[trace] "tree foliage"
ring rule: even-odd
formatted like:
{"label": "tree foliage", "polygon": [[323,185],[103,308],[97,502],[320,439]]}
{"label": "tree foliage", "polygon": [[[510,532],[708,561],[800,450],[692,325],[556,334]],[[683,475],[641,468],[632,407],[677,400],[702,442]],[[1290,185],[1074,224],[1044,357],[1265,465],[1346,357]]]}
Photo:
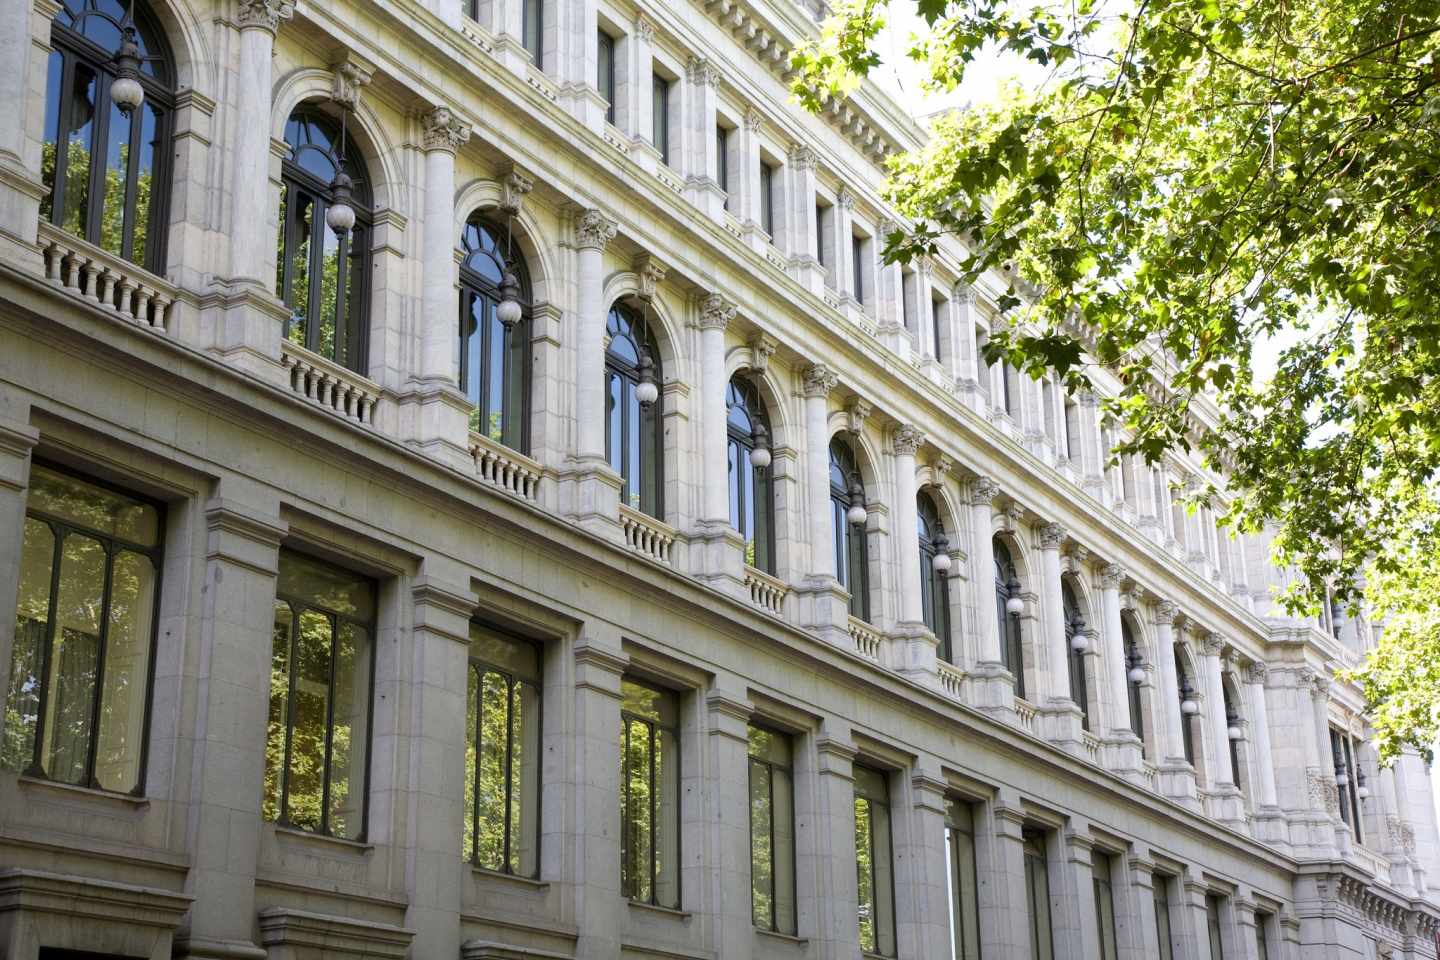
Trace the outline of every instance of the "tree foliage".
{"label": "tree foliage", "polygon": [[[1314,612],[1328,587],[1354,608],[1364,593],[1390,619],[1381,648],[1357,676],[1372,698],[1382,751],[1434,737],[1440,686],[1423,683],[1440,651],[1428,606],[1438,544],[1432,491],[1440,455],[1440,280],[1439,5],[1413,0],[1317,0],[1311,3],[1203,0],[1023,4],[1012,0],[916,0],[929,32],[913,40],[908,55],[923,66],[930,90],[954,91],[977,56],[997,50],[1044,66],[1046,81],[1000,102],[938,117],[924,149],[892,159],[886,197],[915,227],[886,237],[888,262],[930,253],[945,235],[964,241],[966,280],[991,270],[1015,278],[1000,303],[1006,322],[986,351],[1032,373],[1053,368],[1073,390],[1091,385],[1091,359],[1119,377],[1102,407],[1125,436],[1116,451],[1155,460],[1168,450],[1196,450],[1228,478],[1228,524],[1251,531],[1273,524],[1275,561],[1302,574],[1284,600],[1295,612]],[[884,12],[879,0],[847,0],[815,40],[794,52],[795,92],[811,108],[846,92],[879,61],[873,51]],[[1257,375],[1257,349],[1279,352],[1274,376]]]}

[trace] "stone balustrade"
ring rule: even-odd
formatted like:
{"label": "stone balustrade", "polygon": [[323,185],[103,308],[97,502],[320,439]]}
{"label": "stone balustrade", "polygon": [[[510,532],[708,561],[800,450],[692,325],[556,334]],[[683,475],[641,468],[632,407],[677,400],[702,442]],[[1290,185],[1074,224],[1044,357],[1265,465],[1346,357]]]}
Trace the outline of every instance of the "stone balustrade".
{"label": "stone balustrade", "polygon": [[170,308],[177,298],[177,288],[140,267],[42,221],[39,226],[37,241],[44,258],[46,279],[69,294],[92,302],[135,324],[163,333],[167,331]]}
{"label": "stone balustrade", "polygon": [[852,616],[849,620],[848,630],[855,650],[862,656],[878,664],[882,662],[883,638],[880,633],[868,624]]}
{"label": "stone balustrade", "polygon": [[963,685],[966,675],[962,670],[944,661],[937,661],[937,672],[941,689],[949,696],[957,700],[962,700]]}
{"label": "stone balustrade", "polygon": [[1036,731],[1036,724],[1037,708],[1026,700],[1016,697],[1014,701],[1014,710],[1017,725],[1033,735]]}
{"label": "stone balustrade", "polygon": [[477,474],[481,480],[521,499],[531,502],[538,502],[540,482],[544,470],[540,463],[498,443],[480,433],[472,431],[469,436],[470,453],[474,459]]}
{"label": "stone balustrade", "polygon": [[662,564],[671,565],[673,546],[678,533],[666,524],[641,512],[621,504],[619,508],[619,517],[626,544],[630,549]]}
{"label": "stone balustrade", "polygon": [[757,606],[777,616],[783,616],[784,611],[783,607],[789,588],[784,582],[747,564],[744,569],[744,582],[752,602]]}
{"label": "stone balustrade", "polygon": [[379,401],[380,387],[366,378],[298,345],[285,341],[281,349],[281,362],[289,373],[290,387],[295,393],[351,422],[373,428]]}

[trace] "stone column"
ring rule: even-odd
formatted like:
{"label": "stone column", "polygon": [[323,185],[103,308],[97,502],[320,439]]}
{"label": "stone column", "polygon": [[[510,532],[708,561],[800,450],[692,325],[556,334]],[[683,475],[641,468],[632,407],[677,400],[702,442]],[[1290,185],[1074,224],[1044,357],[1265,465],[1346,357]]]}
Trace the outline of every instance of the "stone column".
{"label": "stone column", "polygon": [[617,827],[620,821],[620,683],[629,659],[621,652],[618,633],[607,624],[587,623],[574,651],[573,755],[570,768],[555,787],[573,797],[574,836],[568,839],[574,851],[573,901],[578,931],[575,950],[576,960],[612,960],[619,956],[625,906],[620,887],[620,841]]}
{"label": "stone column", "polygon": [[409,756],[416,761],[399,774],[404,793],[395,800],[409,805],[406,835],[403,839],[408,895],[406,926],[417,932],[411,946],[414,956],[457,956],[460,949],[460,916],[463,860],[457,855],[457,825],[464,822],[465,764],[451,761],[464,756],[469,621],[477,602],[467,587],[424,577],[417,579],[411,590],[415,610],[412,636],[409,715],[403,719]]}
{"label": "stone column", "polygon": [[1224,639],[1212,633],[1207,633],[1201,639],[1200,646],[1203,676],[1204,697],[1208,704],[1206,723],[1209,735],[1213,760],[1210,788],[1214,790],[1235,786],[1236,780],[1230,758],[1228,734],[1228,721],[1224,701],[1221,656],[1227,646]]}
{"label": "stone column", "polygon": [[422,273],[421,356],[419,380],[454,386],[458,384],[458,347],[455,250],[458,239],[455,232],[455,153],[470,137],[470,127],[458,119],[447,107],[438,106],[423,117],[424,176],[421,269]]}
{"label": "stone column", "polygon": [[802,144],[794,144],[789,148],[787,165],[788,181],[785,199],[789,212],[785,225],[785,235],[775,243],[789,256],[791,272],[802,285],[813,294],[820,295],[825,285],[825,272],[815,256],[818,226],[816,219],[815,202],[816,178],[815,174],[816,154],[811,148]]}
{"label": "stone column", "polygon": [[1103,618],[1104,656],[1108,668],[1106,672],[1110,699],[1113,705],[1111,735],[1133,739],[1133,719],[1130,714],[1127,655],[1124,639],[1119,588],[1126,575],[1124,569],[1116,564],[1106,564],[1101,573],[1101,602]]}
{"label": "stone column", "polygon": [[1416,891],[1416,886],[1406,842],[1407,832],[1413,847],[1414,832],[1403,815],[1396,783],[1396,770],[1393,766],[1380,769],[1378,776],[1378,791],[1384,828],[1382,847],[1390,863],[1392,883],[1402,891]]}
{"label": "stone column", "polygon": [[982,957],[1017,958],[1030,956],[1030,924],[1024,854],[1025,813],[1017,796],[1007,790],[992,803],[993,835],[989,838],[991,883],[981,883],[979,894]]}
{"label": "stone column", "polygon": [[1188,875],[1180,880],[1181,902],[1178,909],[1172,911],[1172,918],[1176,923],[1178,945],[1177,960],[1223,960],[1218,957],[1212,958],[1209,945],[1207,899],[1208,888],[1204,882]]}
{"label": "stone column", "polygon": [[706,694],[709,774],[705,779],[712,801],[705,806],[711,852],[706,865],[713,902],[715,938],[714,952],[717,957],[748,955],[753,939],[751,906],[748,765],[748,723],[753,707],[743,696],[743,687],[736,678],[725,678]]}
{"label": "stone column", "polygon": [[[1099,932],[1093,880],[1093,857],[1094,841],[1082,825],[1060,832],[1058,845],[1061,860],[1052,871],[1052,903],[1058,902],[1058,909],[1052,909],[1053,940],[1057,945],[1070,944],[1073,950],[1057,949],[1056,955],[1103,959],[1098,956]],[[1060,883],[1054,883],[1057,873]]]}
{"label": "stone column", "polygon": [[605,331],[609,305],[604,302],[604,248],[616,235],[616,223],[597,209],[588,209],[579,218],[574,229],[577,252],[576,408],[576,454],[580,460],[601,461],[605,459],[605,398],[604,383]]}
{"label": "stone column", "polygon": [[831,217],[834,249],[834,289],[840,294],[842,301],[847,299],[858,307],[859,292],[854,289],[854,252],[851,240],[854,197],[848,187],[842,185],[837,192],[836,200]]}
{"label": "stone column", "polygon": [[802,604],[801,623],[828,634],[832,642],[847,644],[848,596],[836,579],[834,534],[831,528],[829,462],[828,398],[838,381],[836,374],[824,365],[816,364],[806,369],[803,375],[802,392],[804,397],[806,517],[810,550],[808,573],[804,583],[795,590]]}
{"label": "stone column", "polygon": [[994,501],[1001,489],[993,480],[982,476],[972,480],[970,488],[970,563],[971,585],[975,607],[976,663],[967,666],[975,682],[977,705],[990,711],[1008,711],[1014,708],[1015,676],[1004,668],[1000,637],[1001,625],[994,592],[994,570],[993,521]]}
{"label": "stone column", "polygon": [[988,403],[988,392],[981,378],[988,376],[988,370],[979,353],[978,329],[975,318],[974,294],[969,287],[958,284],[952,290],[952,302],[957,333],[956,384],[963,402],[979,413],[985,414]]}
{"label": "stone column", "polygon": [[922,570],[919,555],[915,454],[924,441],[924,434],[913,425],[900,425],[893,436],[895,502],[893,507],[900,594],[899,615],[894,631],[899,643],[900,662],[897,666],[900,672],[918,679],[935,677],[938,639],[924,624],[921,591],[921,577],[929,575],[930,570]]}
{"label": "stone column", "polygon": [[1149,960],[1161,956],[1154,898],[1154,863],[1145,856],[1133,855],[1128,858],[1129,899],[1127,913],[1134,921],[1129,930],[1129,937],[1122,940],[1119,952],[1120,960]]}
{"label": "stone column", "polygon": [[703,57],[692,57],[687,65],[686,78],[687,108],[684,115],[686,196],[711,219],[719,221],[724,217],[725,192],[717,181],[718,161],[716,137],[716,107],[719,71]]}
{"label": "stone column", "polygon": [[730,165],[730,210],[745,229],[748,243],[755,249],[761,249],[768,241],[757,233],[762,217],[760,188],[760,132],[764,123],[764,117],[756,108],[750,107],[745,111],[739,131],[731,136],[739,136],[739,148],[733,153],[738,161]]}
{"label": "stone column", "polygon": [[897,849],[897,860],[910,864],[911,897],[897,896],[897,909],[900,915],[899,953],[919,957],[943,957],[949,955],[950,882],[945,841],[945,797],[948,786],[934,761],[927,758],[918,763],[910,781],[913,804],[907,836],[907,850]]}
{"label": "stone column", "polygon": [[263,959],[266,955],[251,940],[255,914],[255,878],[260,841],[275,590],[279,546],[288,529],[272,509],[257,509],[226,499],[212,499],[206,504],[207,550],[197,651],[194,699],[198,712],[191,759],[190,808],[184,815],[186,850],[191,860],[184,891],[194,897],[186,933],[175,942],[175,956],[200,960]]}
{"label": "stone column", "polygon": [[728,379],[725,374],[725,330],[736,313],[735,305],[719,294],[712,294],[703,301],[699,321],[701,345],[701,379],[703,394],[701,421],[704,435],[702,445],[704,521],[727,526],[729,522],[728,487],[724,480],[728,475],[728,444],[726,394]]}
{"label": "stone column", "polygon": [[857,910],[857,878],[854,848],[855,830],[853,765],[857,750],[850,740],[822,734],[816,744],[818,759],[816,786],[818,801],[814,873],[816,879],[815,930],[819,960],[849,960],[860,955]]}
{"label": "stone column", "polygon": [[1041,610],[1043,633],[1043,657],[1039,674],[1042,678],[1041,703],[1047,700],[1074,702],[1069,688],[1068,667],[1068,652],[1065,634],[1061,579],[1060,548],[1067,536],[1064,527],[1057,523],[1047,523],[1038,528],[1041,557],[1042,591]]}
{"label": "stone column", "polygon": [[1268,670],[1264,662],[1251,662],[1245,674],[1248,705],[1250,709],[1250,720],[1254,744],[1255,763],[1257,772],[1257,805],[1263,807],[1274,807],[1278,804],[1276,789],[1273,754],[1271,750],[1270,733],[1265,691]]}
{"label": "stone column", "polygon": [[0,8],[0,259],[32,271],[39,270],[42,261],[36,241],[40,202],[47,192],[42,179],[40,147],[43,136],[43,105],[47,83],[47,67],[43,44],[48,44],[51,24],[58,2],[51,5],[15,0]]}
{"label": "stone column", "polygon": [[632,154],[642,159],[642,165],[653,171],[660,161],[659,147],[652,143],[654,103],[653,90],[653,60],[654,22],[644,13],[637,16],[628,44],[630,53],[624,66],[628,74],[627,99],[624,108],[624,129],[631,136],[634,147]]}
{"label": "stone column", "polygon": [[1155,611],[1156,631],[1155,649],[1153,653],[1161,678],[1160,690],[1161,708],[1156,719],[1163,721],[1161,742],[1163,746],[1162,756],[1164,760],[1184,762],[1184,750],[1181,725],[1184,721],[1179,705],[1179,689],[1177,668],[1174,657],[1173,623],[1178,610],[1176,605],[1168,601],[1161,601]]}
{"label": "stone column", "polygon": [[[0,530],[7,531],[0,554],[0,610],[16,610],[21,568],[21,555],[32,451],[39,439],[39,431],[25,422],[0,415]],[[0,662],[9,671],[12,663],[13,639],[16,618],[12,615],[0,619]],[[28,416],[28,406],[22,402],[16,412]]]}

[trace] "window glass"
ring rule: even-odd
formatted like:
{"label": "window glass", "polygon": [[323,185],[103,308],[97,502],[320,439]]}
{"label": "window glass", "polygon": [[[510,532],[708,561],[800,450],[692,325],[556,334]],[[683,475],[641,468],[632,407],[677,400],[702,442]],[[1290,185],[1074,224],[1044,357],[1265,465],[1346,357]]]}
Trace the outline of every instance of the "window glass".
{"label": "window glass", "polygon": [[978,918],[978,885],[973,806],[965,801],[952,798],[946,800],[947,881],[950,907],[949,926],[951,949],[954,960],[980,960]]}
{"label": "window glass", "polygon": [[1009,550],[1005,543],[997,537],[992,540],[994,556],[997,617],[1002,663],[1014,676],[1016,697],[1025,698],[1026,692],[1020,617],[1009,613],[1008,604],[1012,591],[1018,596],[1021,592],[1017,572]]}
{"label": "window glass", "polygon": [[267,775],[263,809],[265,818],[291,828],[353,839],[364,837],[375,605],[375,587],[368,579],[290,550],[281,550],[276,592],[266,764]]}
{"label": "window glass", "polygon": [[679,803],[678,702],[675,694],[629,679],[622,680],[621,747],[621,889],[628,899],[676,909],[680,907],[679,862]]}
{"label": "window glass", "polygon": [[[530,317],[531,290],[527,264],[504,228],[476,214],[468,221],[461,234],[460,292],[459,296],[460,388],[471,402],[470,429],[522,453],[528,451],[528,373],[530,365],[531,322]],[[516,278],[522,318],[508,331],[500,320],[497,308],[501,298],[500,287],[507,265]]]}
{"label": "window glass", "polygon": [[1169,890],[1172,879],[1167,875],[1157,873],[1153,877],[1152,888],[1158,955],[1161,960],[1173,960],[1174,956],[1169,899]]}
{"label": "window glass", "polygon": [[1062,582],[1062,615],[1064,623],[1068,674],[1071,697],[1081,711],[1082,729],[1091,730],[1089,711],[1086,663],[1085,652],[1075,650],[1074,640],[1077,635],[1083,635],[1087,628],[1070,581],[1067,577]]}
{"label": "window glass", "polygon": [[[716,125],[715,142],[717,157],[717,183],[720,189],[730,193],[728,148],[729,142],[729,130],[722,126]],[[729,201],[727,196],[727,209],[730,209]]]}
{"label": "window glass", "polygon": [[606,102],[606,121],[614,124],[616,116],[615,93],[615,40],[603,31],[597,31],[597,89]]}
{"label": "window glass", "polygon": [[938,639],[937,655],[942,661],[951,662],[954,656],[951,648],[948,579],[945,573],[935,568],[935,555],[941,551],[948,553],[949,545],[934,497],[927,490],[917,493],[917,530],[919,549],[922,619],[926,626]]}
{"label": "window glass", "polygon": [[853,294],[857,302],[864,304],[866,296],[866,286],[865,282],[866,270],[865,255],[867,248],[864,238],[857,236],[852,237]]}
{"label": "window glass", "polygon": [[727,462],[731,524],[745,540],[745,563],[774,575],[774,498],[769,467],[756,467],[751,463],[750,454],[756,446],[760,431],[769,438],[768,418],[755,386],[750,380],[736,375],[727,386]]}
{"label": "window glass", "polygon": [[1026,830],[1023,835],[1024,854],[1030,929],[1031,960],[1053,960],[1054,956],[1049,888],[1048,867],[1044,834],[1037,831]]}
{"label": "window glass", "polygon": [[890,811],[887,776],[874,768],[856,765],[854,769],[855,851],[857,866],[857,909],[860,945],[863,952],[885,956],[895,956],[895,939],[894,891]]}
{"label": "window glass", "polygon": [[1118,952],[1112,881],[1113,858],[1102,852],[1097,851],[1092,854],[1092,880],[1101,960],[1117,960]]}
{"label": "window glass", "polygon": [[[1141,684],[1130,680],[1127,674],[1127,685],[1130,727],[1132,731],[1142,742],[1142,752],[1144,749],[1144,737],[1143,710]],[[1122,638],[1128,664],[1141,664],[1141,659],[1129,619],[1127,614],[1121,619]]]}
{"label": "window glass", "polygon": [[857,492],[863,489],[854,455],[850,447],[837,436],[830,443],[830,487],[832,532],[836,554],[836,571],[839,582],[850,594],[849,614],[868,622],[870,613],[869,590],[868,536],[865,526],[850,523],[847,513],[852,504],[851,485],[856,485]]}
{"label": "window glass", "polygon": [[662,162],[668,165],[670,160],[669,143],[669,104],[670,82],[657,73],[652,76],[652,144],[659,151]]}
{"label": "window glass", "polygon": [[759,170],[759,186],[762,227],[773,241],[775,233],[774,210],[774,178],[775,168],[771,165],[762,161]]}
{"label": "window glass", "polygon": [[792,752],[790,736],[752,724],[749,728],[749,771],[752,919],[757,928],[792,935],[796,933],[795,871],[795,845]]}
{"label": "window glass", "polygon": [[637,400],[636,389],[640,382],[642,357],[649,357],[656,386],[664,382],[658,350],[644,317],[618,302],[611,309],[607,322],[608,342],[605,367],[607,403],[607,460],[622,478],[621,503],[659,519],[663,517],[662,402],[658,401],[646,407]]}
{"label": "window glass", "polygon": [[543,70],[544,0],[523,0],[522,19],[523,46],[530,55],[534,66]]}
{"label": "window glass", "polygon": [[1224,952],[1221,922],[1221,899],[1213,894],[1207,894],[1206,899],[1207,931],[1209,940],[1211,960],[1224,960]]}
{"label": "window glass", "polygon": [[160,553],[160,508],[35,463],[32,467],[21,545],[15,628],[7,690],[0,761],[6,768],[62,782],[121,792],[141,791],[146,747],[145,720],[152,667]]}
{"label": "window glass", "polygon": [[467,677],[466,818],[461,855],[481,868],[532,877],[538,873],[538,827],[540,803],[540,709],[539,652],[536,644],[472,623],[470,627],[470,660]]}
{"label": "window glass", "polygon": [[1257,953],[1257,960],[1269,960],[1268,932],[1271,921],[1271,914],[1258,912],[1255,915],[1255,926]]}

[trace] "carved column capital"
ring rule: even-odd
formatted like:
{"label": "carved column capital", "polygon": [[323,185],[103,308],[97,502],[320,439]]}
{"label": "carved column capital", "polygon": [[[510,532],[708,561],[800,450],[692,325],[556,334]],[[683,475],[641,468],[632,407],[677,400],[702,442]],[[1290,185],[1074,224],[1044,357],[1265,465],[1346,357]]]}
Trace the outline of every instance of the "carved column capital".
{"label": "carved column capital", "polygon": [[702,330],[713,329],[725,330],[736,314],[737,307],[722,295],[712,293],[706,297],[702,304],[699,325]]}
{"label": "carved column capital", "polygon": [[1178,605],[1168,600],[1162,600],[1157,605],[1155,611],[1155,616],[1157,623],[1167,625],[1173,624],[1175,619],[1179,612]]}
{"label": "carved column capital", "polygon": [[1126,571],[1119,564],[1109,563],[1101,569],[1101,584],[1103,589],[1118,590],[1126,575]]}
{"label": "carved column capital", "polygon": [[1039,533],[1041,547],[1045,550],[1056,550],[1061,546],[1067,535],[1066,529],[1059,523],[1051,522],[1040,526]]}
{"label": "carved column capital", "polygon": [[972,505],[992,505],[1001,492],[1001,488],[997,482],[990,478],[978,475],[971,483],[969,500]]}
{"label": "carved column capital", "polygon": [[602,250],[616,236],[618,222],[606,216],[597,209],[591,208],[585,210],[575,222],[575,244],[582,249],[595,249]]}
{"label": "carved column capital", "polygon": [[816,153],[812,148],[804,144],[794,143],[789,146],[787,153],[787,159],[790,166],[797,170],[812,170],[816,162]]}
{"label": "carved column capital", "polygon": [[1244,674],[1246,683],[1265,685],[1268,679],[1268,665],[1262,661],[1252,661],[1246,668]]}
{"label": "carved column capital", "polygon": [[518,215],[524,198],[533,188],[533,180],[513,168],[506,176],[502,184],[503,191],[500,206],[503,211],[511,216]]}
{"label": "carved column capital", "polygon": [[442,105],[434,108],[422,118],[423,135],[422,140],[424,150],[428,152],[437,150],[454,153],[468,141],[471,132],[469,124],[463,122],[447,107]]}
{"label": "carved column capital", "polygon": [[638,286],[637,297],[646,302],[652,302],[657,292],[659,283],[663,282],[667,275],[666,267],[649,254],[643,254],[635,261],[633,268],[638,280]]}
{"label": "carved column capital", "polygon": [[836,195],[836,204],[841,208],[848,211],[853,209],[855,205],[855,199],[854,195],[847,186],[842,185]]}
{"label": "carved column capital", "polygon": [[653,21],[645,15],[641,15],[636,18],[635,25],[635,32],[638,39],[645,43],[649,43],[653,42],[655,31],[655,26]]}
{"label": "carved column capital", "polygon": [[892,440],[892,444],[896,455],[913,457],[925,441],[925,433],[915,426],[907,424],[902,424],[896,428]]}
{"label": "carved column capital", "polygon": [[828,367],[823,364],[813,364],[804,371],[802,386],[803,395],[808,398],[825,397],[838,385],[838,376]]}
{"label": "carved column capital", "polygon": [[1227,643],[1224,638],[1214,632],[1206,631],[1200,634],[1199,644],[1202,654],[1207,657],[1219,657],[1227,649]]}
{"label": "carved column capital", "polygon": [[294,3],[290,0],[239,0],[236,20],[240,29],[256,28],[268,30],[272,34],[276,32],[281,21],[290,19],[294,12]]}
{"label": "carved column capital", "polygon": [[757,132],[762,128],[764,119],[763,115],[755,107],[751,107],[746,110],[743,120],[744,124],[746,130],[752,133]]}

